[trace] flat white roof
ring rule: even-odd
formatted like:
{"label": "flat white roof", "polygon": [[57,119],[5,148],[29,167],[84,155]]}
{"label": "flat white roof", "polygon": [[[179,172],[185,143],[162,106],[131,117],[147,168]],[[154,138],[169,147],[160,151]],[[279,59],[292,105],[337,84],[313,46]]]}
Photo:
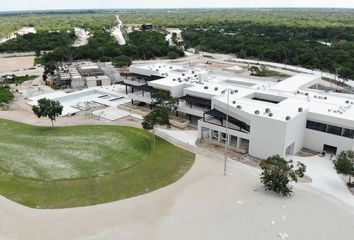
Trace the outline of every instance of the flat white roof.
{"label": "flat white roof", "polygon": [[308,74],[298,74],[294,76],[286,79],[278,83],[274,86],[272,88],[273,90],[291,92],[296,92],[297,90],[305,88],[315,84],[320,80],[320,76],[316,75]]}
{"label": "flat white roof", "polygon": [[[184,94],[209,99],[225,103],[227,102],[226,94],[221,93],[226,89],[232,89],[235,93],[230,96],[230,106],[233,111],[243,111],[253,115],[257,109],[260,113],[259,116],[264,117],[270,117],[269,114],[265,114],[265,109],[269,108],[273,114],[270,118],[278,120],[285,121],[287,116],[293,118],[299,114],[299,108],[312,113],[344,120],[349,120],[344,122],[354,124],[354,95],[344,94],[337,94],[314,90],[308,88],[318,82],[322,78],[318,75],[306,74],[298,74],[294,76],[277,83],[246,78],[230,75],[212,74],[208,73],[207,79],[199,82],[198,72],[205,72],[205,70],[184,68],[184,71],[175,71],[172,69],[183,69],[182,65],[169,70],[168,64],[161,64],[166,71],[167,76],[161,79],[149,82],[149,86],[167,90],[184,85]],[[276,99],[284,99],[276,103],[258,100],[248,96],[253,94],[258,95],[267,95]],[[161,66],[155,63],[154,65],[134,66],[136,68],[148,68]],[[240,104],[241,108],[237,108]]]}

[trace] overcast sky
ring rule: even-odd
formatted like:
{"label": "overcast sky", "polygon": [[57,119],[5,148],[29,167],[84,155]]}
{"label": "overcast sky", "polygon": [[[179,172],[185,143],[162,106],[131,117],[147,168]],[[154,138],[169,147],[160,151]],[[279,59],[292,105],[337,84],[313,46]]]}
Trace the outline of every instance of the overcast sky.
{"label": "overcast sky", "polygon": [[323,8],[327,7],[336,8],[354,8],[354,0],[0,0],[0,11],[27,10],[59,9],[69,9],[112,8],[186,8],[215,7],[219,8],[224,7],[234,7],[238,8],[249,7],[319,7]]}

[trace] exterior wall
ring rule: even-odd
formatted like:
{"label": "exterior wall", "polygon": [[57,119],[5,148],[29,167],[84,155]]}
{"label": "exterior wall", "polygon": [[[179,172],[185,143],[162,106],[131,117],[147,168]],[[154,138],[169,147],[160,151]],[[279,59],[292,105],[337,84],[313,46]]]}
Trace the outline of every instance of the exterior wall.
{"label": "exterior wall", "polygon": [[96,87],[97,85],[96,80],[88,80],[86,81],[86,85],[88,88],[92,87]]}
{"label": "exterior wall", "polygon": [[304,111],[294,118],[290,120],[287,124],[285,142],[285,149],[293,143],[294,143],[294,154],[295,154],[301,150],[304,146],[305,131],[306,127],[307,117],[307,111]]}
{"label": "exterior wall", "polygon": [[323,147],[325,144],[328,145],[337,147],[337,153],[339,153],[342,151],[350,150],[354,150],[354,139],[347,138],[327,133],[309,129],[305,129],[305,134],[304,147],[312,150],[320,152],[323,151]]}
{"label": "exterior wall", "polygon": [[251,129],[250,136],[251,134],[250,143],[249,154],[256,157],[264,159],[270,156],[278,154],[283,157],[285,156],[285,140],[286,126],[286,122],[278,121],[273,119],[269,119],[261,117],[256,117],[251,120]]}
{"label": "exterior wall", "polygon": [[105,78],[107,79],[102,79],[102,86],[110,86],[111,84],[111,79],[109,78]]}
{"label": "exterior wall", "polygon": [[[209,123],[203,122],[202,118],[201,120],[198,121],[198,138],[200,139],[202,136],[202,130],[201,132],[202,127],[209,128],[209,129],[218,131],[224,133],[226,133],[226,128],[221,126],[216,125]],[[231,135],[241,138],[245,139],[250,140],[250,135],[245,133],[230,129],[228,129],[228,134]]]}
{"label": "exterior wall", "polygon": [[144,97],[141,92],[137,92],[139,93],[128,94],[128,96],[130,99],[145,103],[150,104],[152,103],[152,99],[150,94],[145,92]]}
{"label": "exterior wall", "polygon": [[76,78],[72,79],[71,83],[71,87],[75,89],[80,88],[86,87],[85,86],[85,82],[83,78]]}
{"label": "exterior wall", "polygon": [[178,109],[178,111],[184,113],[192,115],[199,117],[203,117],[204,111],[205,110],[200,107],[194,106],[191,108],[190,105],[188,105],[184,103],[180,103]]}

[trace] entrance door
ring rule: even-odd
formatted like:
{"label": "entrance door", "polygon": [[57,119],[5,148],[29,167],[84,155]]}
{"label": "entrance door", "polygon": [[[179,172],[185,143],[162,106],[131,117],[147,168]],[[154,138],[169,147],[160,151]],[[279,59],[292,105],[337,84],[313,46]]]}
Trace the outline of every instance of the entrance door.
{"label": "entrance door", "polygon": [[323,152],[324,151],[327,153],[325,154],[329,154],[336,155],[337,153],[337,147],[331,146],[332,145],[327,145],[325,144],[323,148]]}

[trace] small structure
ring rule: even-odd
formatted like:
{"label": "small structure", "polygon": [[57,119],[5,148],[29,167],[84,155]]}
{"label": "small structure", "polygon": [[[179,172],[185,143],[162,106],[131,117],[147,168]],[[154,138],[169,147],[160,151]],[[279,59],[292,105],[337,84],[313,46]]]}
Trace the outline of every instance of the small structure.
{"label": "small structure", "polygon": [[121,77],[119,72],[115,70],[113,66],[109,63],[95,63],[88,61],[83,62],[78,62],[71,64],[63,64],[59,66],[54,81],[64,88],[82,89],[87,87],[106,86],[112,85],[116,82],[120,81]]}

